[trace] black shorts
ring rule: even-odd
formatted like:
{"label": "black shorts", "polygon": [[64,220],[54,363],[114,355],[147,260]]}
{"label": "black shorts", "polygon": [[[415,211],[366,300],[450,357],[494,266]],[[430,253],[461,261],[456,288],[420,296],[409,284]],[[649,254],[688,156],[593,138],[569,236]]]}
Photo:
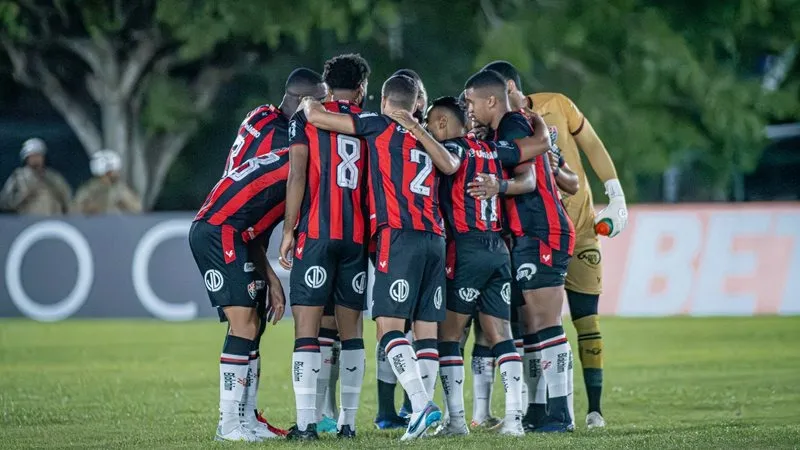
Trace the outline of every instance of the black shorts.
{"label": "black shorts", "polygon": [[439,322],[443,321],[446,315],[443,303],[445,280],[445,242],[443,237],[436,234],[421,231],[392,229],[387,227],[379,230],[377,238],[377,250],[374,283],[372,291],[372,317],[395,317],[414,321]]}
{"label": "black shorts", "polygon": [[366,297],[368,260],[365,245],[341,240],[319,240],[308,238],[301,232],[297,237],[292,269],[290,273],[290,305],[326,307],[331,314],[330,301],[333,298],[333,304],[360,311],[366,310]]}
{"label": "black shorts", "polygon": [[[263,291],[265,284],[263,278],[256,272],[254,264],[240,233],[229,225],[215,226],[203,221],[197,221],[192,224],[189,234],[189,244],[196,263],[203,277],[212,306],[219,308],[230,306],[256,307],[265,301],[266,297]],[[220,314],[221,321],[225,314]]]}
{"label": "black shorts", "polygon": [[447,245],[447,309],[460,314],[471,315],[476,311],[505,320],[510,319],[511,291],[511,263],[509,253],[505,243],[497,233],[489,232],[472,232],[457,235]]}
{"label": "black shorts", "polygon": [[549,287],[564,286],[567,270],[571,257],[568,253],[550,248],[545,241],[533,237],[524,236],[515,238],[511,254],[513,268],[516,282],[521,290],[532,290]]}

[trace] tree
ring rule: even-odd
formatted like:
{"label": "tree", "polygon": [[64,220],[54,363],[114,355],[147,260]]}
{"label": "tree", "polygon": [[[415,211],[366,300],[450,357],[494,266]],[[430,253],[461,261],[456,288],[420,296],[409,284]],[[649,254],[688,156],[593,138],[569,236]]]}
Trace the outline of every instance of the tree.
{"label": "tree", "polygon": [[795,0],[727,1],[699,0],[668,2],[653,0],[613,0],[605,2],[574,1],[498,2],[481,0],[482,15],[488,27],[475,65],[497,58],[510,59],[520,67],[531,90],[562,91],[571,96],[591,120],[609,148],[629,192],[635,196],[635,179],[643,174],[659,174],[672,165],[692,166],[714,190],[728,194],[732,174],[754,170],[765,140],[765,127],[772,118],[799,117],[797,77],[785,77],[775,90],[764,90],[757,72],[759,57],[783,52],[800,39],[800,7]]}
{"label": "tree", "polygon": [[397,13],[393,4],[386,0],[297,0],[293,1],[225,0],[136,1],[110,0],[0,0],[0,41],[12,64],[15,80],[30,88],[40,90],[71,127],[89,155],[106,147],[117,150],[125,163],[123,177],[143,198],[147,208],[154,204],[169,168],[203,121],[210,117],[209,110],[223,85],[236,73],[245,70],[280,46],[291,46],[301,51],[308,43],[308,37],[313,29],[333,30],[340,41],[348,38],[351,28],[359,38],[366,38],[382,28],[394,24]]}

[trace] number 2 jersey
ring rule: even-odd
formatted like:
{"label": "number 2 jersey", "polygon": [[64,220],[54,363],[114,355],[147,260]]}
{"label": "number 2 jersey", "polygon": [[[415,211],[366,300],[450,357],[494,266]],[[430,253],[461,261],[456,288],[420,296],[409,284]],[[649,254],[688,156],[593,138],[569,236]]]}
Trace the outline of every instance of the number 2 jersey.
{"label": "number 2 jersey", "polygon": [[[555,250],[559,250],[571,255],[574,249],[575,237],[574,227],[563,205],[549,162],[548,154],[538,156],[533,160],[536,178],[536,190],[531,193],[514,196],[507,196],[504,203],[508,227],[515,236],[534,236]],[[533,135],[533,129],[523,114],[513,111],[505,114],[498,125],[495,137],[497,141],[510,141]]]}
{"label": "number 2 jersey", "polygon": [[[249,112],[241,124],[236,137],[227,157],[222,177],[208,195],[194,220],[204,220],[213,225],[229,225],[241,233],[245,241],[251,240],[263,232],[271,230],[283,217],[285,210],[285,183],[288,176],[288,121],[279,108],[271,105],[262,105]],[[274,152],[278,157],[266,156]]]}
{"label": "number 2 jersey", "polygon": [[520,163],[520,149],[512,142],[490,142],[476,139],[470,135],[447,140],[442,143],[447,150],[462,161],[458,171],[452,175],[442,177],[440,192],[441,206],[444,213],[449,235],[466,233],[472,231],[489,231],[498,232],[502,231],[501,215],[499,213],[498,197],[494,197],[488,200],[477,200],[467,193],[467,184],[475,179],[478,172],[494,175],[499,179],[504,178],[504,168],[512,168]]}
{"label": "number 2 jersey", "polygon": [[[366,197],[365,175],[366,159],[366,144],[363,139],[318,128],[307,122],[304,112],[300,109],[292,118],[289,124],[289,135],[290,145],[308,145],[307,185],[301,206],[297,231],[312,239],[346,240],[360,244],[365,243],[366,233],[365,225]],[[330,112],[359,114],[361,111],[357,105],[346,101],[323,102],[324,107]]]}
{"label": "number 2 jersey", "polygon": [[365,112],[360,114],[351,114],[357,135],[365,138],[369,149],[368,161],[369,167],[368,176],[371,234],[374,235],[380,227],[428,232],[444,236],[444,225],[439,208],[439,175],[430,158],[413,134],[387,116],[371,112]]}

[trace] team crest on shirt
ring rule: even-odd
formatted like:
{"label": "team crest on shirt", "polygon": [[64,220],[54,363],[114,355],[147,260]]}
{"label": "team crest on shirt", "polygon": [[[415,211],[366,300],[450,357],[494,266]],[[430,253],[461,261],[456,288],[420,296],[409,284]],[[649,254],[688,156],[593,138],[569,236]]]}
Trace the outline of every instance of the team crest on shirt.
{"label": "team crest on shirt", "polygon": [[461,288],[457,291],[459,296],[464,302],[470,303],[476,300],[480,293],[477,289],[471,288]]}
{"label": "team crest on shirt", "polygon": [[257,286],[255,281],[251,281],[247,286],[247,290],[249,295],[251,299],[255,300],[257,293]]}
{"label": "team crest on shirt", "polygon": [[442,288],[440,285],[436,290],[434,296],[434,305],[437,310],[440,310],[442,305]]}
{"label": "team crest on shirt", "polygon": [[594,266],[598,265],[601,261],[601,256],[600,252],[596,249],[586,249],[577,254],[577,258],[589,264]]}
{"label": "team crest on shirt", "polygon": [[530,281],[536,273],[537,269],[535,265],[531,263],[525,263],[520,265],[517,271],[516,276],[516,280],[519,281],[524,279]]}

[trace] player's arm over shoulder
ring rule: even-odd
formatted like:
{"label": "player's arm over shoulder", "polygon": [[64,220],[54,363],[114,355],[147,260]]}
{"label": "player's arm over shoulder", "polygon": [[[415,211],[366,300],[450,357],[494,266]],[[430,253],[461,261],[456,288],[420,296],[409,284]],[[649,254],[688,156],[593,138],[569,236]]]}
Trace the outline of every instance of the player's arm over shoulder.
{"label": "player's arm over shoulder", "polygon": [[356,126],[352,114],[341,113],[328,111],[319,101],[308,99],[304,99],[301,104],[301,108],[308,122],[320,129],[351,135],[356,135]]}
{"label": "player's arm over shoulder", "polygon": [[498,140],[510,141],[527,137],[533,135],[533,131],[526,117],[520,113],[515,112],[510,114],[502,120],[498,128],[497,133]]}
{"label": "player's arm over shoulder", "polygon": [[563,94],[558,94],[562,112],[567,119],[570,133],[574,138],[579,148],[585,153],[592,168],[599,178],[604,182],[618,178],[614,164],[606,148],[589,121],[571,100]]}

